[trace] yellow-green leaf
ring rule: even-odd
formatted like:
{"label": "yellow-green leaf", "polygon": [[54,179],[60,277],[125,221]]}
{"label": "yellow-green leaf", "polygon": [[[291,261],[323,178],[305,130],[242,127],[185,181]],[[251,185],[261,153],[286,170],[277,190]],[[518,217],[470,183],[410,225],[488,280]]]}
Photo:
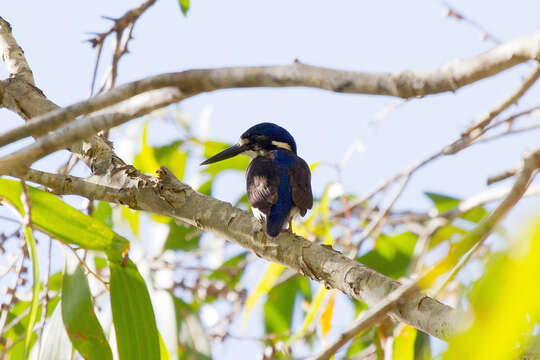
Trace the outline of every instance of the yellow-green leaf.
{"label": "yellow-green leaf", "polygon": [[415,342],[417,333],[416,329],[408,325],[403,325],[399,333],[396,337],[394,341],[393,350],[393,360],[415,360]]}
{"label": "yellow-green leaf", "polygon": [[140,215],[138,211],[130,209],[124,206],[121,207],[121,212],[122,216],[128,223],[134,235],[137,237],[139,236],[139,223]]}
{"label": "yellow-green leaf", "polygon": [[253,292],[249,296],[246,301],[245,309],[244,314],[244,323],[249,316],[249,314],[254,306],[262,296],[266,295],[272,288],[282,272],[285,268],[281,265],[276,263],[270,263],[263,277],[259,282],[257,286]]}
{"label": "yellow-green leaf", "polygon": [[294,341],[303,336],[308,329],[313,320],[315,319],[316,315],[320,315],[320,309],[322,305],[328,291],[324,286],[321,286],[312,301],[304,319],[304,322],[300,331],[293,336],[290,340],[290,342]]}
{"label": "yellow-green leaf", "polygon": [[444,355],[444,359],[488,359],[493,360],[518,359],[523,351],[527,350],[526,346],[529,340],[535,324],[540,323],[540,288],[537,284],[540,277],[540,262],[537,257],[540,252],[540,219],[537,219],[530,230],[515,242],[508,252],[493,258],[487,266],[485,274],[474,286],[469,300],[471,309],[474,316],[474,323],[469,329],[450,340],[448,350]]}
{"label": "yellow-green leaf", "polygon": [[[103,251],[115,251],[122,253],[129,249],[129,241],[115,233],[111,228],[99,220],[84,214],[64,202],[56,196],[28,185],[32,208],[32,223],[35,227],[53,237],[67,243],[77,245],[85,249]],[[14,207],[20,214],[25,213],[20,199],[22,189],[19,181],[4,179],[0,179],[0,198]]]}

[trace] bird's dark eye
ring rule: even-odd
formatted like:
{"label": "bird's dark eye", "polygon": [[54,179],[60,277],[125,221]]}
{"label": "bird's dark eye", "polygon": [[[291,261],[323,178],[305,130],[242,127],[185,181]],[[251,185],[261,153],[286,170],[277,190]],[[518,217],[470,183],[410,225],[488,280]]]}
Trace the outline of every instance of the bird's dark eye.
{"label": "bird's dark eye", "polygon": [[271,144],[271,140],[268,136],[260,135],[255,137],[255,143],[259,144],[260,146],[260,147],[264,148],[270,146]]}

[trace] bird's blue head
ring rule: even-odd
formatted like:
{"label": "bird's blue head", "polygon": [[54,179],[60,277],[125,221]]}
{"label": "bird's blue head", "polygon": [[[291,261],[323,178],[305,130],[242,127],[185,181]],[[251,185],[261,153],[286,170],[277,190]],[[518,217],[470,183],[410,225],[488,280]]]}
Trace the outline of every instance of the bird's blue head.
{"label": "bird's blue head", "polygon": [[250,128],[242,134],[238,143],[202,162],[201,165],[205,165],[226,159],[242,153],[259,153],[272,150],[283,149],[291,151],[295,154],[297,153],[296,144],[291,134],[285,129],[275,124],[266,122],[258,124]]}

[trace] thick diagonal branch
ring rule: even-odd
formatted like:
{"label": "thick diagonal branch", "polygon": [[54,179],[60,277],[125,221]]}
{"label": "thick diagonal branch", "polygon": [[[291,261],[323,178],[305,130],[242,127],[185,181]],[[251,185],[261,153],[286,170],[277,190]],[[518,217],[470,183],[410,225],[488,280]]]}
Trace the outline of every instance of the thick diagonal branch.
{"label": "thick diagonal branch", "polygon": [[[323,283],[325,286],[338,289],[350,296],[365,302],[371,307],[384,300],[388,294],[399,287],[399,283],[349,258],[334,250],[314,244],[304,238],[284,232],[274,239],[267,238],[260,223],[249,213],[234,207],[230,204],[198,193],[179,181],[166,169],[161,168],[158,179],[143,175],[136,171],[132,171],[130,185],[120,189],[94,184],[87,180],[66,175],[48,174],[30,169],[26,176],[27,180],[42,184],[58,194],[75,194],[91,199],[98,199],[123,204],[135,209],[139,209],[172,217],[223,237],[243,247],[268,260],[279,263]],[[397,319],[439,338],[446,339],[460,328],[463,318],[460,312],[416,291],[405,296],[391,313]]]}

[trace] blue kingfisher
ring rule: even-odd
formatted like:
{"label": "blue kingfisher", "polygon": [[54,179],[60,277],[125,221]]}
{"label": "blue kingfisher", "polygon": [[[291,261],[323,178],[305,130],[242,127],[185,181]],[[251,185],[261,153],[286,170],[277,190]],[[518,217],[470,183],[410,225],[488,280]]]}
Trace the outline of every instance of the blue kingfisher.
{"label": "blue kingfisher", "polygon": [[234,145],[202,162],[201,166],[227,159],[240,154],[248,155],[253,159],[248,166],[246,174],[247,192],[248,200],[256,217],[262,222],[266,221],[266,233],[271,237],[276,237],[281,231],[286,223],[290,224],[288,230],[292,231],[292,219],[297,214],[304,216],[308,209],[312,209],[313,201],[311,186],[311,175],[309,167],[303,159],[297,156],[297,150],[295,140],[287,130],[273,123],[260,123],[250,128],[242,134],[239,141]]}

